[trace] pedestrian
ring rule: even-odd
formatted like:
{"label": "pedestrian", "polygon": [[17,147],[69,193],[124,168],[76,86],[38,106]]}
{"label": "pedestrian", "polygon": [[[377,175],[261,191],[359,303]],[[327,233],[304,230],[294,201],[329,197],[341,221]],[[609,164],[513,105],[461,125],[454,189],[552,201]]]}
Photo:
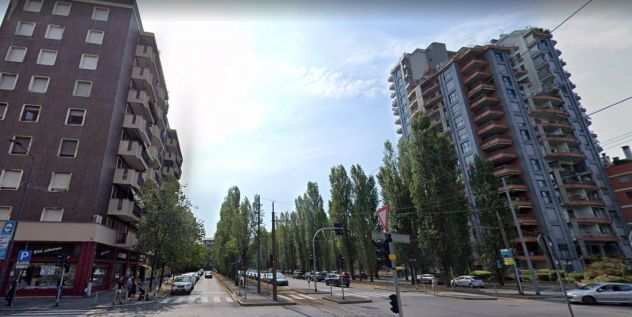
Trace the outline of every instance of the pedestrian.
{"label": "pedestrian", "polygon": [[125,288],[125,282],[123,277],[121,277],[117,279],[115,286],[114,294],[113,305],[122,304],[123,304],[126,296]]}
{"label": "pedestrian", "polygon": [[132,275],[130,275],[127,280],[127,298],[131,298],[135,295],[136,291],[136,284]]}
{"label": "pedestrian", "polygon": [[15,293],[17,288],[17,279],[14,279],[11,283],[10,289],[9,290],[6,296],[7,306],[12,306],[12,305],[14,298]]}
{"label": "pedestrian", "polygon": [[433,277],[432,280],[432,286],[433,294],[436,295],[437,295],[437,289],[438,279],[437,277]]}
{"label": "pedestrian", "polygon": [[143,286],[143,283],[139,278],[136,282],[136,287],[139,295],[138,296],[138,301],[146,300],[145,299],[145,290]]}

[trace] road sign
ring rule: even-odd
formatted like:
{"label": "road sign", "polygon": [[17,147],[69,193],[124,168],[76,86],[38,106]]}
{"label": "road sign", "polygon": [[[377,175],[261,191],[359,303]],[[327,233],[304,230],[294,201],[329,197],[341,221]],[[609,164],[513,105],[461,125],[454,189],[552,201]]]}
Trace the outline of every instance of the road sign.
{"label": "road sign", "polygon": [[504,258],[503,261],[504,259],[504,264],[508,266],[511,266],[515,264],[514,259],[512,258]]}
{"label": "road sign", "polygon": [[32,257],[32,251],[28,250],[21,250],[18,252],[17,259],[16,268],[19,269],[23,269],[28,268]]}
{"label": "road sign", "polygon": [[396,261],[397,258],[395,254],[389,254],[388,257],[389,260],[392,261]]}
{"label": "road sign", "polygon": [[0,233],[0,260],[6,260],[8,247],[13,237],[17,224],[16,220],[8,220],[4,225]]}
{"label": "road sign", "polygon": [[513,258],[512,249],[501,249],[500,251],[501,257],[506,258]]}

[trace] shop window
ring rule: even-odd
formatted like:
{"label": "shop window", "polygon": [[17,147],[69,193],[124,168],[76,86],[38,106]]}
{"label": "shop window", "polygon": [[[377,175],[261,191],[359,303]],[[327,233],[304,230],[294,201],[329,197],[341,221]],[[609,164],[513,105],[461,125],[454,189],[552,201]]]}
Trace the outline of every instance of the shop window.
{"label": "shop window", "polygon": [[[58,279],[61,274],[61,267],[57,266],[55,262],[51,262],[49,263],[31,263],[24,273],[21,281],[18,285],[18,289],[53,289],[57,288]],[[68,271],[64,275],[64,281],[63,285],[66,289],[74,287],[75,279],[76,265],[71,264]]]}

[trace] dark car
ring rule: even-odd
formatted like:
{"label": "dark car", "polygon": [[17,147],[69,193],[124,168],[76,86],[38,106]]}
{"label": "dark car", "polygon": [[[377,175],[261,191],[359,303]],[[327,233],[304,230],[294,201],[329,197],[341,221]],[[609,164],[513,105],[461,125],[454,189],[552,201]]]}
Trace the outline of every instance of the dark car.
{"label": "dark car", "polygon": [[204,276],[207,279],[212,279],[213,275],[212,276],[212,271],[208,270],[210,271],[205,271]]}
{"label": "dark car", "polygon": [[316,275],[316,281],[321,282],[325,280],[328,274],[327,272],[317,272]]}
{"label": "dark car", "polygon": [[292,277],[296,279],[304,279],[305,277],[305,272],[298,270],[297,270],[293,272]]}

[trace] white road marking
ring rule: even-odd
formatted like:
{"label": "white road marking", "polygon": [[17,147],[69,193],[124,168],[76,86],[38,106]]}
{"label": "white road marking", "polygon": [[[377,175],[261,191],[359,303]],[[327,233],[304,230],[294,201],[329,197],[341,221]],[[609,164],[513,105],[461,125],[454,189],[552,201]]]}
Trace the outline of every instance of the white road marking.
{"label": "white road marking", "polygon": [[221,298],[217,296],[214,297],[214,302],[217,303],[221,303]]}
{"label": "white road marking", "polygon": [[305,298],[299,297],[298,295],[294,295],[292,294],[288,296],[292,297],[294,299],[301,300]]}
{"label": "white road marking", "polygon": [[225,297],[226,302],[231,303],[233,303],[233,299],[230,297]]}
{"label": "white road marking", "polygon": [[316,300],[316,298],[306,295],[302,294],[299,294],[297,295],[305,299],[312,300]]}
{"label": "white road marking", "polygon": [[283,295],[277,295],[278,297],[283,299],[287,301],[291,301],[292,300],[288,297]]}
{"label": "white road marking", "polygon": [[201,299],[201,301],[203,304],[208,303],[209,299],[208,300],[208,296],[202,296]]}

